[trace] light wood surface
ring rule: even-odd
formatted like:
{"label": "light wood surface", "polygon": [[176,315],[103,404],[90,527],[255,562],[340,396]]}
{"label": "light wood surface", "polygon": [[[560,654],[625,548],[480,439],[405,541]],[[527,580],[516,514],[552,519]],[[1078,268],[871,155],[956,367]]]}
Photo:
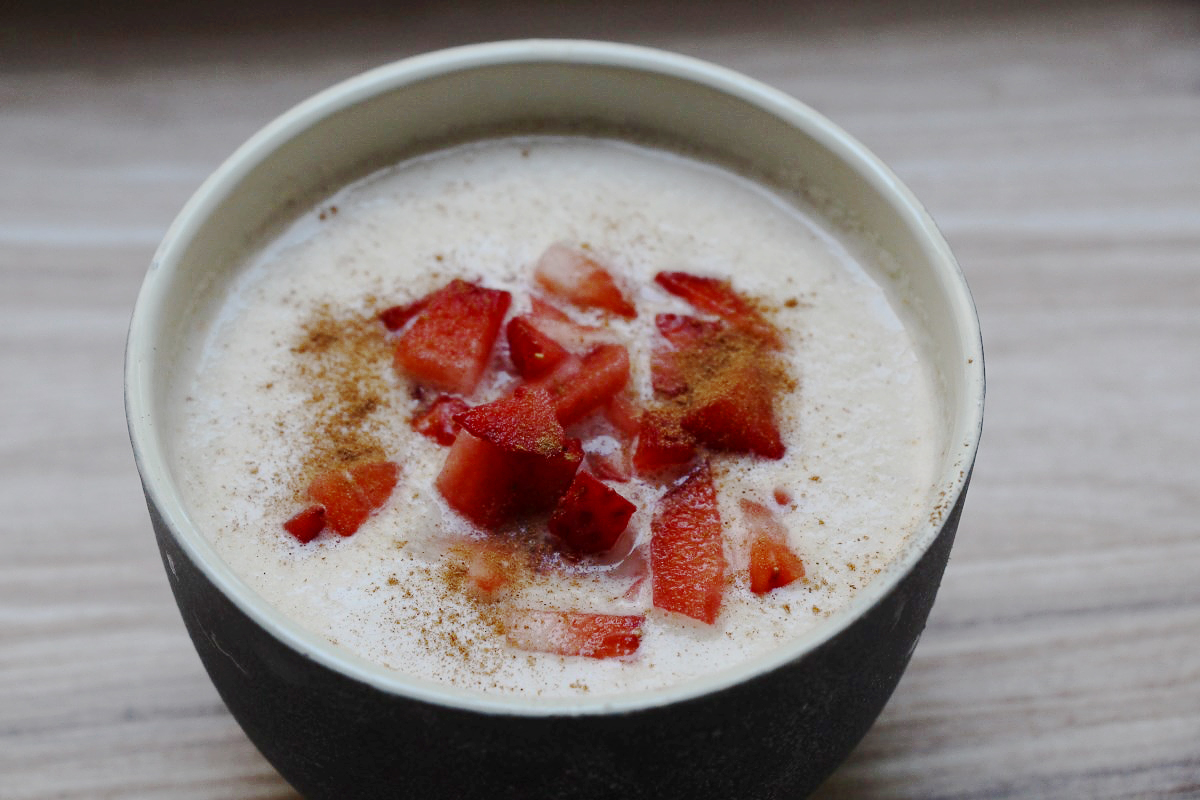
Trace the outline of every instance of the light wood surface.
{"label": "light wood surface", "polygon": [[269,119],[326,85],[385,61],[445,45],[534,35],[609,38],[655,45],[716,61],[777,85],[834,118],[892,165],[938,219],[961,262],[981,311],[990,388],[984,441],[954,554],[926,633],[888,708],[851,758],[818,793],[821,798],[1200,797],[1200,6],[1184,2],[1096,2],[1076,4],[781,4],[761,13],[742,3],[629,3],[599,7],[544,3],[381,3],[312,7],[248,1],[211,4],[97,4],[94,10],[0,12],[0,798],[288,798],[294,795],[241,733],[212,689],[184,632],[157,555],[127,441],[122,410],[122,352],[129,313],[152,251],[183,202],[220,160]]}

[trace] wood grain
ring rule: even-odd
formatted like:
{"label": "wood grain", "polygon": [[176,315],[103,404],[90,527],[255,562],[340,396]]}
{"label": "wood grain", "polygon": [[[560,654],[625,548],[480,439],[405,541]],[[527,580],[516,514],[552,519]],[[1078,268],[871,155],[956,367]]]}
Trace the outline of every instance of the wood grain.
{"label": "wood grain", "polygon": [[0,798],[285,798],[294,796],[230,719],[190,648],[158,560],[123,426],[121,361],[128,315],[153,249],[184,200],[225,155],[270,118],[328,84],[394,58],[450,44],[524,36],[585,36],[650,44],[714,60],[779,86],[834,118],[884,158],[929,206],[959,257],[980,309],[988,358],[989,394],[985,436],[954,555],[927,631],[890,705],[852,757],[818,793],[821,798],[1200,797],[1200,7],[1186,2],[1098,2],[1074,4],[779,4],[759,13],[740,3],[619,3],[604,7],[478,2],[460,4],[358,2],[331,8],[275,2],[12,8],[0,15],[0,403]]}

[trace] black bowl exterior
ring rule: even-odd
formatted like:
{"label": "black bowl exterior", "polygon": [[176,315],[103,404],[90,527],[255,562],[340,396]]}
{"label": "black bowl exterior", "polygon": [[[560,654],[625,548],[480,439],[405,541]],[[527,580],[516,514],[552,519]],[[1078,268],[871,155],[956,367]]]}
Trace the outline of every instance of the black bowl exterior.
{"label": "black bowl exterior", "polygon": [[173,592],[190,635],[211,678],[235,718],[262,753],[294,787],[308,798],[571,798],[692,798],[796,798],[811,792],[838,766],[868,730],[895,688],[924,627],[949,556],[966,493],[965,488],[931,546],[897,585],[852,624],[806,655],[782,667],[715,693],[643,710],[604,714],[529,716],[482,713],[413,699],[367,685],[310,659],[278,640],[231,602],[189,558],[150,502],[150,512]]}

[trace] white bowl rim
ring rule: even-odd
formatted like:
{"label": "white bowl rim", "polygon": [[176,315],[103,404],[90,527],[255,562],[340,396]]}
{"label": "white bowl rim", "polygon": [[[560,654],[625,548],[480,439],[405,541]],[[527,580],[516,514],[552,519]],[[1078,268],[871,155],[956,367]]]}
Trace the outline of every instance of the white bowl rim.
{"label": "white bowl rim", "polygon": [[546,699],[489,695],[406,676],[358,657],[305,630],[265,602],[232,571],[187,514],[171,482],[166,455],[154,433],[152,360],[155,344],[150,334],[160,326],[173,268],[197,230],[230,189],[277,147],[323,118],[377,94],[443,74],[506,64],[559,63],[622,68],[680,78],[743,100],[806,132],[857,172],[891,203],[903,220],[920,234],[947,283],[958,328],[972,334],[962,345],[968,357],[965,401],[957,410],[961,430],[971,432],[959,455],[960,473],[945,481],[947,509],[954,507],[965,489],[981,435],[985,389],[983,351],[975,306],[961,270],[929,214],[887,166],[850,135],[810,107],[780,91],[735,71],[684,55],[629,44],[583,40],[525,39],[461,46],[410,57],[364,72],[314,95],[273,120],[238,148],[198,189],[174,220],[155,254],[136,302],[127,340],[125,363],[125,403],[131,443],[147,497],[187,557],[236,607],[278,640],[321,665],[387,693],[468,711],[523,716],[577,715],[635,711],[680,702],[720,691],[772,671],[807,654],[837,636],[893,589],[929,549],[945,521],[932,522],[914,534],[905,552],[828,620],[764,657],[665,688],[607,696]]}

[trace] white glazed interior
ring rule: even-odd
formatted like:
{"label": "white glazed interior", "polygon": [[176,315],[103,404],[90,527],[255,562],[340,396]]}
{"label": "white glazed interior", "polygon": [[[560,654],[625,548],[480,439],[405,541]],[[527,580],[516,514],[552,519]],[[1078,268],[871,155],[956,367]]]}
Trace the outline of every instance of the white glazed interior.
{"label": "white glazed interior", "polygon": [[156,254],[137,302],[129,336],[126,369],[126,402],[132,443],[148,496],[193,562],[245,613],[290,646],[329,667],[384,690],[465,708],[523,714],[592,713],[662,704],[713,691],[786,663],[834,636],[891,589],[924,553],[941,528],[936,520],[914,534],[912,546],[838,615],[764,659],[662,690],[598,699],[535,700],[492,697],[405,677],[347,653],[282,616],[247,587],[219,557],[188,516],[174,487],[160,427],[168,379],[198,295],[220,285],[248,248],[267,231],[341,185],[425,146],[539,120],[558,131],[563,121],[607,128],[656,131],[786,185],[801,183],[852,212],[860,225],[874,233],[904,273],[932,339],[937,368],[944,382],[949,447],[941,475],[947,510],[959,499],[975,456],[982,422],[984,386],[982,348],[975,309],[961,273],[941,235],[914,197],[882,163],[832,123],[789,97],[735,73],[685,57],[625,45],[570,41],[525,41],[473,46],[429,54],[366,72],[307,101],[258,132],[207,180],[178,216]]}

